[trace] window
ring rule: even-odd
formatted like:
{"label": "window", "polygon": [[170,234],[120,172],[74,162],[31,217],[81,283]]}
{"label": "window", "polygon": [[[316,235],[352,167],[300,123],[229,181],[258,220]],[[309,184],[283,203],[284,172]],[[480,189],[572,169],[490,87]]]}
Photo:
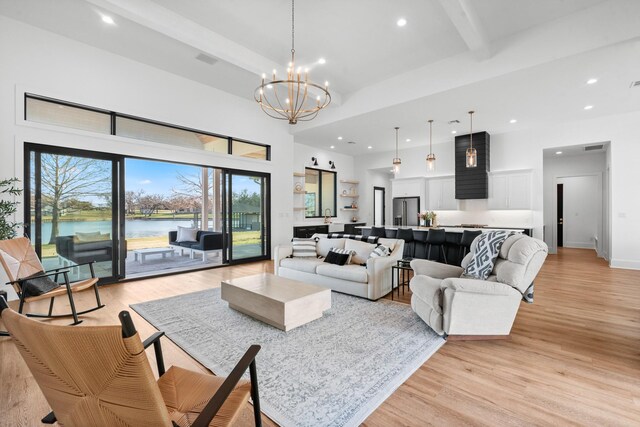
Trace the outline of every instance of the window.
{"label": "window", "polygon": [[26,99],[25,120],[46,124],[55,125],[105,134],[111,134],[111,118],[110,114],[65,104],[61,104],[46,100],[27,97]]}
{"label": "window", "polygon": [[336,217],[336,173],[312,168],[305,168],[305,217],[309,218],[327,216]]}
{"label": "window", "polygon": [[270,160],[270,146],[252,142],[236,140],[226,136],[218,135],[164,123],[111,111],[107,111],[25,93],[25,120],[42,123],[137,139],[231,155],[262,160]]}
{"label": "window", "polygon": [[266,146],[236,140],[232,140],[232,149],[231,153],[235,156],[239,156],[264,160],[268,160],[268,147]]}

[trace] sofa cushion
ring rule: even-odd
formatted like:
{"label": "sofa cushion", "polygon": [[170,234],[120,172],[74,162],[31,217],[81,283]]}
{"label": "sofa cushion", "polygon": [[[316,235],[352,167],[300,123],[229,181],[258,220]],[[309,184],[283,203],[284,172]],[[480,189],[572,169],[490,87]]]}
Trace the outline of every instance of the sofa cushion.
{"label": "sofa cushion", "polygon": [[372,243],[368,243],[354,240],[347,240],[345,243],[345,250],[354,250],[355,252],[351,259],[351,263],[360,265],[365,263],[370,256],[371,252],[375,249],[376,245]]}
{"label": "sofa cushion", "polygon": [[315,274],[318,266],[323,264],[323,260],[315,258],[307,257],[301,257],[295,258],[285,258],[280,261],[280,267],[289,268],[293,270]]}
{"label": "sofa cushion", "polygon": [[345,241],[346,239],[343,238],[337,239],[320,238],[316,244],[316,251],[318,256],[326,257],[331,248],[333,247],[341,249],[344,249]]}
{"label": "sofa cushion", "polygon": [[292,238],[292,253],[293,257],[310,257],[317,258],[316,247],[316,239]]}
{"label": "sofa cushion", "polygon": [[184,241],[182,242],[174,242],[178,245],[182,247],[189,248],[191,248],[192,245],[195,245],[199,243],[196,241]]}
{"label": "sofa cushion", "polygon": [[348,281],[364,283],[368,283],[368,277],[366,267],[355,265],[354,264],[341,266],[324,263],[316,267],[316,274]]}
{"label": "sofa cushion", "polygon": [[347,264],[348,261],[351,255],[350,253],[339,253],[332,250],[329,252],[324,260],[325,263],[327,263],[341,266]]}

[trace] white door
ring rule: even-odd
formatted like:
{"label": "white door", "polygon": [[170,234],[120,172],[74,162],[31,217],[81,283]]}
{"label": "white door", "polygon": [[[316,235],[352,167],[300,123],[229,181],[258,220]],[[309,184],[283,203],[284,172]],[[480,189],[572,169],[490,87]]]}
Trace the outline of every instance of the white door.
{"label": "white door", "polygon": [[594,175],[592,176],[560,177],[557,182],[563,184],[563,246],[577,248],[594,248],[599,229],[598,225],[601,220],[602,207],[601,194],[598,177]]}

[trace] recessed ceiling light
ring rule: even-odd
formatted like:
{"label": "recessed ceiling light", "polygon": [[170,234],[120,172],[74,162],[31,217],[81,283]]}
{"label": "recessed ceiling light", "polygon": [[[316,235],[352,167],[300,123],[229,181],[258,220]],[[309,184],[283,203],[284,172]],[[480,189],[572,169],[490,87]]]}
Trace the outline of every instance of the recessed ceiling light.
{"label": "recessed ceiling light", "polygon": [[374,148],[371,146],[366,147],[369,149],[370,149]]}
{"label": "recessed ceiling light", "polygon": [[326,63],[326,59],[324,58],[319,58],[318,63],[320,64],[324,64]]}
{"label": "recessed ceiling light", "polygon": [[587,84],[592,85],[590,84],[595,84],[598,80],[597,78],[589,78],[591,79],[587,80]]}
{"label": "recessed ceiling light", "polygon": [[107,24],[114,25],[115,23],[112,17],[111,17],[107,15],[102,15],[102,21]]}
{"label": "recessed ceiling light", "polygon": [[407,142],[411,142],[411,139],[407,138],[406,141]]}
{"label": "recessed ceiling light", "polygon": [[593,107],[592,105],[588,105],[584,107],[584,110],[589,110],[593,108]]}
{"label": "recessed ceiling light", "polygon": [[336,138],[339,140],[342,140],[343,138],[344,137],[340,136]]}
{"label": "recessed ceiling light", "polygon": [[332,149],[334,149],[336,147],[332,145],[332,146],[329,147]]}
{"label": "recessed ceiling light", "polygon": [[512,123],[512,124],[517,122],[517,120],[516,119],[512,119],[511,118],[510,123]]}
{"label": "recessed ceiling light", "polygon": [[452,130],[451,132],[452,134],[456,134],[458,132],[456,130]]}
{"label": "recessed ceiling light", "polygon": [[562,151],[556,151],[555,154],[558,155],[562,154]]}
{"label": "recessed ceiling light", "polygon": [[403,27],[407,24],[407,20],[404,18],[399,18],[397,22],[397,26],[402,27]]}

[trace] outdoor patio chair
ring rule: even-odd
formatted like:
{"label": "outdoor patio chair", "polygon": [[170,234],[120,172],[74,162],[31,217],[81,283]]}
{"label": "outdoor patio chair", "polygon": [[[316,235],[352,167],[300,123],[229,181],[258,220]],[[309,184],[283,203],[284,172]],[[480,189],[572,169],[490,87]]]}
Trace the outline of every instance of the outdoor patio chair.
{"label": "outdoor patio chair", "polygon": [[[105,306],[101,303],[97,284],[98,280],[95,276],[93,261],[72,266],[73,268],[88,264],[91,274],[90,278],[70,283],[68,267],[59,268],[48,271],[45,270],[29,240],[23,237],[13,239],[0,241],[0,261],[10,281],[6,283],[12,285],[20,300],[18,312],[22,314],[25,303],[46,299],[50,299],[48,314],[25,313],[30,317],[53,318],[73,316],[73,326],[81,323],[77,316],[97,310]],[[91,289],[95,291],[96,306],[83,311],[76,311],[73,293]],[[53,309],[55,297],[64,295],[68,297],[72,313],[53,315]],[[47,289],[44,293],[39,294],[32,292],[33,286],[37,281],[40,286],[40,290]],[[58,282],[62,277],[63,283]]]}
{"label": "outdoor patio chair", "polygon": [[[59,423],[67,427],[80,426],[192,426],[196,427],[233,425],[252,396],[255,424],[260,427],[261,419],[255,358],[260,349],[258,345],[251,346],[226,378],[191,371],[174,366],[165,372],[160,339],[165,333],[157,332],[142,343],[128,311],[119,312],[121,325],[74,328],[34,321],[9,309],[5,300],[0,297],[0,316],[53,411],[41,420],[47,424]],[[159,378],[157,382],[144,351],[154,344]],[[248,368],[251,381],[241,380]]]}

